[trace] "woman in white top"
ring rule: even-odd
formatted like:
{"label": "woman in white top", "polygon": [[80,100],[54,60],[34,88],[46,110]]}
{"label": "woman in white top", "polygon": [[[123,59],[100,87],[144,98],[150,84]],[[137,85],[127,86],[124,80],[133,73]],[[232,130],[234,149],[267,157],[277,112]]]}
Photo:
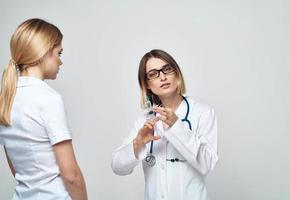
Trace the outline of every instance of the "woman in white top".
{"label": "woman in white top", "polygon": [[60,59],[62,51],[62,34],[58,28],[52,24],[40,19],[29,19],[20,24],[10,40],[11,59],[3,73],[0,96],[0,142],[4,147],[10,169],[17,182],[14,195],[12,200],[86,200],[87,198],[85,183],[75,157],[71,139],[71,133],[68,127],[62,97],[54,90],[45,83],[43,79],[55,79],[62,63]]}
{"label": "woman in white top", "polygon": [[155,117],[151,112],[143,114],[137,119],[134,127],[121,146],[114,152],[111,165],[114,172],[119,175],[126,175],[132,173],[133,169],[142,161],[145,178],[145,200],[165,199],[170,200],[203,200],[208,199],[205,184],[205,178],[208,173],[213,170],[218,160],[217,149],[217,127],[215,114],[213,109],[206,105],[195,101],[191,98],[182,96],[185,92],[185,86],[182,74],[178,65],[174,59],[167,53],[161,50],[152,50],[144,55],[140,62],[138,75],[141,92],[141,101],[144,108],[147,97],[154,106],[153,110]]}

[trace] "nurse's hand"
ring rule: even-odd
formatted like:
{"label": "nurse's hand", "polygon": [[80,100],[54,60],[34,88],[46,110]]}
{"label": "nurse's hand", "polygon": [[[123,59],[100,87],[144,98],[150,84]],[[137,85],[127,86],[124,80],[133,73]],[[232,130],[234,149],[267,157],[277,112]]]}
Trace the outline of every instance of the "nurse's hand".
{"label": "nurse's hand", "polygon": [[154,136],[153,134],[154,130],[154,126],[155,124],[158,120],[154,119],[156,120],[150,120],[146,121],[146,122],[143,127],[139,130],[137,137],[133,140],[134,152],[136,158],[138,159],[138,154],[141,149],[148,143],[154,140],[159,140],[160,138],[160,136],[158,135]]}
{"label": "nurse's hand", "polygon": [[160,107],[157,106],[153,108],[153,111],[161,115],[157,117],[166,124],[170,127],[174,125],[174,124],[178,119],[177,115],[176,115],[172,109],[168,108]]}

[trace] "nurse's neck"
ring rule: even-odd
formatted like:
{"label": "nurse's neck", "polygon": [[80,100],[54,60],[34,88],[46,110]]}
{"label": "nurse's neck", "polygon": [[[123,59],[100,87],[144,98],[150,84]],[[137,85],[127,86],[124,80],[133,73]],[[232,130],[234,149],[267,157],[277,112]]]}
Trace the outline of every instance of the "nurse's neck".
{"label": "nurse's neck", "polygon": [[159,97],[162,103],[163,107],[169,108],[173,110],[173,111],[177,111],[176,110],[182,101],[183,100],[182,96],[178,94],[173,94],[175,95],[164,97]]}
{"label": "nurse's neck", "polygon": [[20,72],[20,76],[27,76],[37,78],[37,79],[44,80],[44,76],[42,71],[41,70],[39,66],[30,66],[32,67],[23,68],[25,69]]}

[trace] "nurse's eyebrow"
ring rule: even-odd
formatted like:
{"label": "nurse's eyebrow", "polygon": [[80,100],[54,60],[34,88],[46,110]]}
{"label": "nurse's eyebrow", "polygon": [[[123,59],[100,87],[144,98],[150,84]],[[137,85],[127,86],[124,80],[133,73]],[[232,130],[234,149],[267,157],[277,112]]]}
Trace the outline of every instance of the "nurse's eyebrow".
{"label": "nurse's eyebrow", "polygon": [[147,73],[151,71],[159,70],[171,64],[168,63],[162,66],[161,67],[160,69],[156,69],[156,68],[149,70]]}

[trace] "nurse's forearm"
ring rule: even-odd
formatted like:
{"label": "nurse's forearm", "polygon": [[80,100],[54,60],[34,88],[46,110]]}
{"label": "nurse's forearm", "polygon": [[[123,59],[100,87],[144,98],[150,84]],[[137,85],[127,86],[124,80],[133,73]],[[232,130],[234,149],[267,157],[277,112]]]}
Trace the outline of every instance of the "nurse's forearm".
{"label": "nurse's forearm", "polygon": [[[140,161],[144,156],[142,153],[141,154],[139,153],[138,155],[139,159],[137,159],[134,153],[134,146],[132,141],[127,144],[125,144],[120,147],[116,150],[114,152],[112,156],[111,166],[114,173],[118,175],[127,175],[132,173],[134,168],[137,166]],[[141,152],[142,152],[144,151],[142,148]]]}
{"label": "nurse's forearm", "polygon": [[4,145],[4,149],[7,160],[10,170],[14,177],[15,177],[15,170],[11,161],[7,153],[5,146]]}
{"label": "nurse's forearm", "polygon": [[135,139],[133,141],[134,154],[136,159],[140,159],[138,157],[139,153],[141,150],[145,145],[141,140]]}
{"label": "nurse's forearm", "polygon": [[[194,132],[185,131],[183,128],[183,125],[181,121],[177,121],[177,123],[169,130],[164,133],[164,136],[185,159],[190,165],[202,174],[205,175],[212,171],[216,164],[218,159],[217,151],[213,147],[217,146],[216,140],[209,140],[205,137],[201,137]],[[212,134],[216,133],[215,130]],[[211,138],[215,138],[213,135]]]}

